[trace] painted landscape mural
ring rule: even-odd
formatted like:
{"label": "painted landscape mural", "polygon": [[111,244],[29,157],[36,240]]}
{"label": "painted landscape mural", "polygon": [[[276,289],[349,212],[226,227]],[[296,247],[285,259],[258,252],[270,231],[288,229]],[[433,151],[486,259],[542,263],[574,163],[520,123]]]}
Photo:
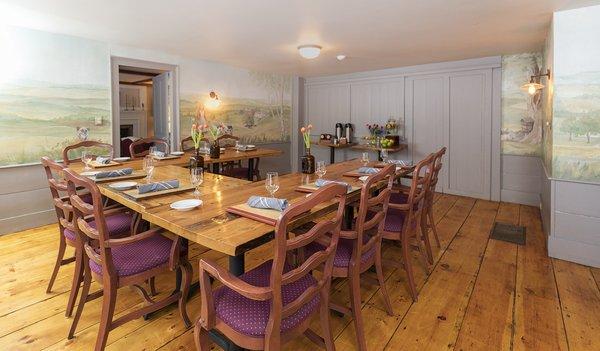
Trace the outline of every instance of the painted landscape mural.
{"label": "painted landscape mural", "polygon": [[110,105],[108,76],[109,58],[107,46],[98,42],[32,30],[12,27],[0,27],[0,103],[0,166],[37,163],[44,154],[60,160],[63,147],[78,140],[78,130],[88,130],[90,140],[111,141]]}
{"label": "painted landscape mural", "polygon": [[539,156],[541,151],[542,129],[541,92],[531,96],[520,88],[523,84],[529,81],[530,76],[539,71],[542,61],[542,54],[537,52],[503,56],[502,61],[502,152],[504,154],[530,156]]}
{"label": "painted landscape mural", "polygon": [[[234,135],[240,137],[243,143],[252,143],[256,144],[274,142],[286,142],[290,140],[291,118],[291,77],[265,73],[248,71],[246,79],[249,86],[253,87],[252,97],[246,97],[228,96],[224,94],[218,94],[222,104],[216,109],[205,108],[205,114],[208,124],[222,123],[231,128]],[[201,94],[188,92],[182,94],[180,101],[181,127],[182,138],[189,136],[191,124],[199,107],[201,108],[208,99],[208,93]]]}

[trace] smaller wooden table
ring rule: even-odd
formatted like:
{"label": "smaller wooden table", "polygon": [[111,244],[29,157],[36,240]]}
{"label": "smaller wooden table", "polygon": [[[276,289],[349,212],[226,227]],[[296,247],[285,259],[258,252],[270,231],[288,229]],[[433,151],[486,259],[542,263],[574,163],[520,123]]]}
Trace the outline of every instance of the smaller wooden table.
{"label": "smaller wooden table", "polygon": [[338,149],[342,149],[351,147],[355,145],[354,143],[338,144],[319,142],[315,144],[322,147],[328,147],[330,150],[330,164],[334,164],[335,162],[335,150]]}
{"label": "smaller wooden table", "polygon": [[387,150],[389,154],[390,153],[396,153],[403,150],[407,148],[407,144],[400,144],[396,146],[389,148],[385,148],[368,145],[363,144],[359,144],[359,145],[352,146],[352,149],[364,151],[376,151],[378,154],[378,160],[382,162],[381,154],[381,150]]}

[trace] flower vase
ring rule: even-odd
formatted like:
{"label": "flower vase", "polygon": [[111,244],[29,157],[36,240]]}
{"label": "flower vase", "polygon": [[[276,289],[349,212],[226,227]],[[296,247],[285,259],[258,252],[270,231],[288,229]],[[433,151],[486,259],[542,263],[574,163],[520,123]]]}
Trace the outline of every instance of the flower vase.
{"label": "flower vase", "polygon": [[190,169],[195,168],[204,168],[204,158],[202,154],[201,156],[200,150],[199,148],[195,148],[195,153],[194,155],[190,157]]}
{"label": "flower vase", "polygon": [[212,143],[210,147],[210,158],[215,159],[219,159],[220,157],[220,147],[218,141],[216,141]]}
{"label": "flower vase", "polygon": [[306,153],[305,155],[301,157],[301,172],[305,174],[314,174],[315,172],[315,159],[313,155],[311,155],[310,147],[306,149]]}

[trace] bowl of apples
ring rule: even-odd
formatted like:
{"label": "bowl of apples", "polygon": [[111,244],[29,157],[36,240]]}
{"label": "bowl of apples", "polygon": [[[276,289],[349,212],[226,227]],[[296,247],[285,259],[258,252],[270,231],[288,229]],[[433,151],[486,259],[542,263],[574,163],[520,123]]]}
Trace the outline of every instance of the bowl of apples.
{"label": "bowl of apples", "polygon": [[395,143],[394,144],[394,140],[386,138],[382,138],[384,139],[381,139],[380,144],[382,148],[392,148]]}

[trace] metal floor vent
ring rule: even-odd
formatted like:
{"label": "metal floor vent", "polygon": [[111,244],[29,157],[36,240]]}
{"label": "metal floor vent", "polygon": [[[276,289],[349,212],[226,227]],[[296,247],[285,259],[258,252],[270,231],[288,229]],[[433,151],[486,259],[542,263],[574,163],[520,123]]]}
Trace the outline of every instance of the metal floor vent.
{"label": "metal floor vent", "polygon": [[520,226],[499,222],[495,222],[490,235],[492,239],[500,240],[521,245],[525,245],[525,235],[526,231],[524,226]]}

